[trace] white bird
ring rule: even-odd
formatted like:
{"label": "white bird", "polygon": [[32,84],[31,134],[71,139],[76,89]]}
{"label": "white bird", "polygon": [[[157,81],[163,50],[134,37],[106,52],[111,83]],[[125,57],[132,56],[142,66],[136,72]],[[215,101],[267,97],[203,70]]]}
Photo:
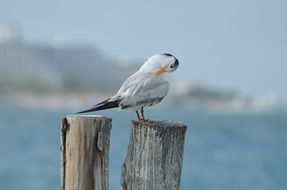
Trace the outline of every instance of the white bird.
{"label": "white bird", "polygon": [[174,71],[179,67],[179,63],[177,58],[170,54],[165,53],[163,54],[157,54],[152,56],[141,66],[139,70],[132,75],[125,81],[123,82],[121,87],[115,95],[97,104],[89,109],[77,113],[83,113],[96,111],[113,108],[120,108],[121,110],[136,111],[137,116],[140,121],[145,121],[144,112],[144,107],[149,106],[155,105],[162,101],[164,97],[168,94],[169,87],[169,83],[165,75]]}

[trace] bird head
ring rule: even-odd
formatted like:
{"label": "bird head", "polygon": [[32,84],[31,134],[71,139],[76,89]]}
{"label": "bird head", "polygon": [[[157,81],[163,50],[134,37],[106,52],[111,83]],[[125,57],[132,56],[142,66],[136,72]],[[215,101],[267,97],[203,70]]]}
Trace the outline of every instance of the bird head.
{"label": "bird head", "polygon": [[154,74],[155,76],[159,76],[165,73],[169,73],[175,71],[178,67],[179,63],[177,59],[177,58],[170,54],[165,53],[163,54],[157,54],[152,56],[144,63],[140,69],[140,71],[146,72],[150,72]]}

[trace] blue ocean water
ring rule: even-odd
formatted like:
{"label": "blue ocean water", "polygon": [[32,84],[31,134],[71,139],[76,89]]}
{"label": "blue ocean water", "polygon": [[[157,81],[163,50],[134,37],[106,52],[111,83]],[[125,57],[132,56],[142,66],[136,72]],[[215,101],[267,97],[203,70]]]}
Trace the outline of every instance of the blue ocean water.
{"label": "blue ocean water", "polygon": [[[200,190],[204,189],[221,190],[255,190],[286,189],[287,183],[287,112],[259,113],[249,113],[245,114],[239,113],[210,113],[202,111],[195,111],[176,109],[163,110],[154,109],[147,111],[147,117],[153,119],[168,119],[185,122],[188,126],[186,137],[181,186],[181,190]],[[0,105],[0,189],[19,190],[57,190],[60,186],[60,125],[61,117],[75,112],[77,110],[62,110],[30,109],[7,105]],[[107,115],[113,118],[113,125],[111,133],[110,162],[110,190],[120,189],[120,169],[126,153],[130,127],[130,121],[136,116],[132,113],[113,111],[99,112],[99,114]]]}

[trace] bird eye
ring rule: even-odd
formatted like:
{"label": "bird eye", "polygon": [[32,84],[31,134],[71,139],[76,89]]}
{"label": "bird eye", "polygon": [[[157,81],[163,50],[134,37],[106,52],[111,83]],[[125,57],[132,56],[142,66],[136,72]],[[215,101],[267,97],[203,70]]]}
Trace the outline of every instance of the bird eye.
{"label": "bird eye", "polygon": [[170,68],[174,68],[175,66],[175,64],[171,64],[170,67]]}

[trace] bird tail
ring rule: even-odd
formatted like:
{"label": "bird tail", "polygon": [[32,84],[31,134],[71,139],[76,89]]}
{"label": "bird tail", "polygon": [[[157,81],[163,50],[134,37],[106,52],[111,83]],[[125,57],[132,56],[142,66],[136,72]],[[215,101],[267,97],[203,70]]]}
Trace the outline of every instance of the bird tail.
{"label": "bird tail", "polygon": [[102,110],[114,108],[119,107],[119,105],[120,99],[113,101],[108,101],[112,98],[109,98],[97,104],[91,108],[89,109],[78,112],[77,113],[77,114],[90,112]]}

